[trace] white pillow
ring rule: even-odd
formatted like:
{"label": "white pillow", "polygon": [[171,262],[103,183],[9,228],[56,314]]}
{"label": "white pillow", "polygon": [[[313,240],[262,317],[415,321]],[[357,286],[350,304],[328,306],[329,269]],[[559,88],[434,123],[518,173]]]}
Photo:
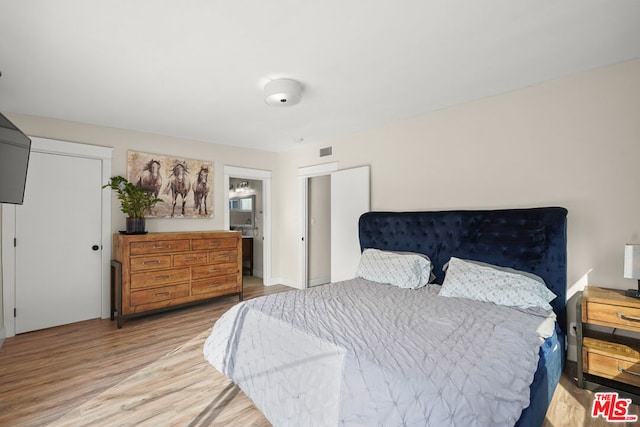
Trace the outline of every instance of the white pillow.
{"label": "white pillow", "polygon": [[553,310],[549,303],[556,297],[542,282],[514,271],[506,271],[501,267],[467,261],[452,257],[449,261],[444,282],[438,295],[448,297],[456,297],[494,303],[499,305],[512,306],[521,308],[540,307],[546,310]]}
{"label": "white pillow", "polygon": [[365,249],[362,254],[359,266],[357,272],[356,276],[375,282],[390,284],[401,288],[414,289],[422,287],[429,283],[431,276],[432,265],[430,259],[426,256],[421,254],[405,253],[398,253],[383,251],[376,249]]}

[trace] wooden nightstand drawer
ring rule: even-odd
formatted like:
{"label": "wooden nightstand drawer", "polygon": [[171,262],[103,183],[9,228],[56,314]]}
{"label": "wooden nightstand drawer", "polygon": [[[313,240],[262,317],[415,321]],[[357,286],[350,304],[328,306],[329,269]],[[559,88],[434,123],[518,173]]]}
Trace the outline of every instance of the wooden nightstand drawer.
{"label": "wooden nightstand drawer", "polygon": [[624,339],[619,342],[588,337],[584,337],[582,353],[584,372],[606,378],[629,384],[640,388],[640,352],[637,345],[623,343]]}
{"label": "wooden nightstand drawer", "polygon": [[640,332],[640,299],[631,298],[624,295],[624,291],[590,286],[585,289],[585,298],[582,299],[582,322],[585,323],[624,329],[632,331]]}
{"label": "wooden nightstand drawer", "polygon": [[586,323],[601,324],[607,326],[624,328],[625,329],[636,329],[640,330],[640,309],[636,308],[615,305],[587,302],[586,318]]}

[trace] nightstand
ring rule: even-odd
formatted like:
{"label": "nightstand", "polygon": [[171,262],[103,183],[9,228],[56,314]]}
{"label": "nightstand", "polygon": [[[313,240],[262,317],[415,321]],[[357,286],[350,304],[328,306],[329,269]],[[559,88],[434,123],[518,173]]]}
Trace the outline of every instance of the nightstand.
{"label": "nightstand", "polygon": [[[615,334],[616,330],[640,332],[640,299],[626,297],[623,290],[619,290],[587,286],[578,298],[576,307],[577,317],[577,378],[579,387],[593,389],[603,385],[630,394],[635,403],[640,401],[640,340]],[[589,329],[589,324],[612,328],[611,332],[599,332]]]}

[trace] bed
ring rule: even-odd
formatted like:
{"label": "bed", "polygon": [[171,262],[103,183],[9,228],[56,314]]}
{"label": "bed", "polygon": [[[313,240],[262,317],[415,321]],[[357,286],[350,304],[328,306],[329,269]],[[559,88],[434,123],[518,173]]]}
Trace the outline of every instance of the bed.
{"label": "bed", "polygon": [[[566,346],[566,209],[558,207],[546,208],[417,212],[368,212],[359,219],[359,234],[363,256],[355,279],[308,289],[279,293],[239,303],[218,319],[204,346],[205,359],[234,381],[275,426],[349,425],[454,425],[465,426],[498,425],[541,426],[564,365]],[[390,285],[407,274],[394,269],[399,266],[427,283],[412,287],[408,281]],[[482,286],[467,280],[483,279],[492,292],[474,296]],[[548,301],[533,305],[520,303],[520,290],[527,294],[523,298]],[[388,284],[377,276],[371,274],[389,274]]]}

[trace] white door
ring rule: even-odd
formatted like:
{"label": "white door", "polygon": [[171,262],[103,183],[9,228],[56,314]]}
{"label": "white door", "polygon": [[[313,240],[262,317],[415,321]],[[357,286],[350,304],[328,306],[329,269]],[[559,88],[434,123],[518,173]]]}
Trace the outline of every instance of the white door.
{"label": "white door", "polygon": [[352,169],[342,170],[331,173],[331,282],[335,282],[354,278],[360,259],[360,248],[358,230],[358,220],[361,215],[370,210],[370,166],[364,166]]}
{"label": "white door", "polygon": [[102,164],[100,160],[94,159],[32,152],[30,158],[24,204],[16,207],[16,270],[15,293],[16,307],[15,330],[19,333],[100,317],[101,313],[101,262]]}

